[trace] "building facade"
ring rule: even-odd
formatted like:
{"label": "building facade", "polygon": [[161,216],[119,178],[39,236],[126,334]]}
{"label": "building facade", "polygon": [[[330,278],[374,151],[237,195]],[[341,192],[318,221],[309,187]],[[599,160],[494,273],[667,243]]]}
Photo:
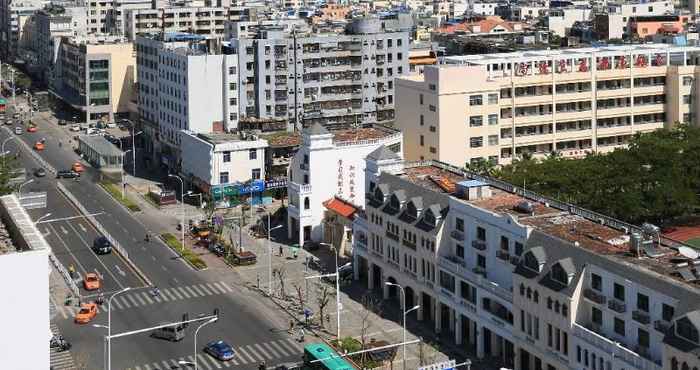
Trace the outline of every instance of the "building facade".
{"label": "building facade", "polygon": [[435,159],[460,167],[473,161],[488,160],[495,164],[506,164],[526,153],[540,157],[555,152],[570,158],[581,157],[590,152],[608,152],[625,145],[634,134],[671,126],[676,122],[695,122],[699,108],[692,97],[697,85],[696,77],[700,71],[696,66],[700,49],[693,47],[676,47],[658,44],[647,45],[578,49],[569,49],[565,52],[549,51],[445,58],[448,62],[462,65],[426,66],[423,76],[411,76],[397,80],[397,118],[395,126],[404,132],[405,157],[410,160]]}
{"label": "building facade", "polygon": [[35,35],[36,43],[33,48],[37,56],[37,66],[40,66],[40,74],[43,81],[50,83],[53,78],[53,73],[55,65],[57,61],[60,44],[62,37],[84,37],[87,33],[87,17],[84,8],[80,7],[67,8],[57,7],[41,9],[35,13]]}
{"label": "building facade", "polygon": [[51,92],[66,103],[79,110],[86,112],[87,120],[91,122],[98,120],[114,122],[115,114],[128,114],[136,109],[134,103],[134,91],[136,59],[132,44],[125,42],[120,38],[104,37],[95,38],[75,37],[61,37],[56,66],[54,70],[54,81]]}
{"label": "building facade", "polygon": [[19,1],[5,0],[0,0],[0,52],[4,61],[12,59],[18,58],[20,49],[28,47],[27,43],[23,40],[27,38],[26,31],[31,29],[33,14],[49,2],[40,0],[23,0]]}
{"label": "building facade", "polygon": [[195,133],[228,132],[237,128],[238,116],[237,92],[239,88],[237,56],[228,52],[226,46],[215,42],[207,42],[202,35],[172,33],[145,37],[137,36],[135,43],[137,56],[138,84],[138,110],[149,145],[148,151],[161,156],[158,162],[173,168],[180,168],[181,139],[180,132],[184,130]]}
{"label": "building facade", "polygon": [[504,367],[520,370],[598,369],[603,370],[673,370],[692,369],[700,364],[697,354],[700,298],[695,272],[675,267],[675,260],[687,259],[677,248],[658,243],[658,235],[642,229],[534,194],[523,195],[522,189],[486,178],[474,178],[457,168],[436,161],[404,162],[393,155],[367,159],[365,175],[366,196],[364,211],[356,214],[353,226],[353,249],[355,278],[364,281],[369,289],[382,291],[384,298],[401,300],[398,289],[385,283],[399,284],[404,290],[405,307],[420,306],[414,317],[433,326],[436,332],[454,339],[454,344]]}
{"label": "building facade", "polygon": [[324,220],[325,208],[324,203],[337,197],[352,206],[361,207],[364,203],[364,159],[381,146],[391,147],[390,151],[401,154],[402,133],[382,126],[346,129],[329,131],[317,123],[304,131],[300,147],[290,162],[288,173],[289,180],[287,189],[289,202],[288,213],[288,231],[290,239],[297,241],[300,245],[309,240],[324,242]]}
{"label": "building facade", "polygon": [[254,36],[248,37],[250,25],[232,25],[232,30],[239,30],[240,26],[246,27],[244,33],[231,39],[232,47],[237,48],[241,86],[239,97],[241,117],[254,117],[260,119],[285,119],[298,128],[318,122],[323,125],[350,124],[357,122],[391,122],[394,118],[394,78],[409,74],[408,56],[409,46],[408,32],[390,32],[381,28],[381,24],[377,19],[356,21],[346,34],[323,34],[297,33],[291,27],[283,28],[275,26],[257,28]]}

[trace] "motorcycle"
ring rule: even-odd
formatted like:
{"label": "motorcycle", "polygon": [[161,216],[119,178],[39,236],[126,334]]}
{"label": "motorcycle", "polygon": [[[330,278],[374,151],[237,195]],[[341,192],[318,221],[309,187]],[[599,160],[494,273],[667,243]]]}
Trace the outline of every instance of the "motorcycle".
{"label": "motorcycle", "polygon": [[72,346],[63,336],[59,335],[58,335],[51,338],[50,343],[50,348],[57,348],[57,351],[60,352],[69,350],[73,347]]}

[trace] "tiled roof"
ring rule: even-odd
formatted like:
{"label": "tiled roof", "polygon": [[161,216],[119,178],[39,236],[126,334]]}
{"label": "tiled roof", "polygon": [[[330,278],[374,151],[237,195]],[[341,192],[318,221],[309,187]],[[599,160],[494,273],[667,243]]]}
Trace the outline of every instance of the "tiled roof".
{"label": "tiled roof", "polygon": [[340,215],[347,218],[351,219],[357,211],[357,208],[350,204],[338,198],[333,198],[322,203],[327,209],[331,210]]}

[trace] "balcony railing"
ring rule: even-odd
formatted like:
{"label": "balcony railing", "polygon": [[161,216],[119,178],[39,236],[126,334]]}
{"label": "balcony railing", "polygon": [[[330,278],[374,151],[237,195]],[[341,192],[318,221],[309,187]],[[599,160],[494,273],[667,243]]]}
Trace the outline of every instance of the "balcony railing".
{"label": "balcony railing", "polygon": [[510,257],[510,255],[508,251],[504,250],[498,250],[496,254],[497,258],[501,259],[505,261],[509,261]]}
{"label": "balcony railing", "polygon": [[[512,302],[513,298],[513,294],[511,290],[505,288],[500,286],[496,283],[488,280],[486,277],[467,268],[463,262],[456,262],[445,256],[441,256],[440,259],[440,266],[455,274],[455,275],[464,277],[472,283],[492,293],[508,302]],[[484,269],[479,268],[479,272]]]}
{"label": "balcony railing", "polygon": [[650,317],[649,313],[644,311],[638,310],[633,310],[632,315],[633,319],[638,322],[645,325],[650,323]]}
{"label": "balcony railing", "polygon": [[452,230],[450,234],[452,238],[459,241],[463,241],[464,239],[464,233],[460,231],[456,230]]}
{"label": "balcony railing", "polygon": [[413,242],[409,240],[405,239],[403,239],[402,242],[403,245],[414,250],[416,250],[416,243]]}
{"label": "balcony railing", "polygon": [[485,269],[477,266],[472,269],[473,272],[478,275],[482,275],[485,279],[487,277],[487,273]]}
{"label": "balcony railing", "polygon": [[577,323],[574,323],[573,329],[573,335],[588,343],[607,355],[611,359],[613,358],[626,364],[625,368],[631,368],[643,370],[661,370],[662,368],[659,364],[626,347],[621,343],[605,336],[599,328],[592,325],[588,328]]}
{"label": "balcony railing", "polygon": [[472,247],[478,250],[480,250],[482,251],[486,249],[486,241],[482,240],[473,240],[472,243]]}
{"label": "balcony railing", "polygon": [[607,300],[605,296],[598,292],[592,289],[584,289],[584,297],[589,300],[599,304],[605,304]]}
{"label": "balcony railing", "polygon": [[608,303],[608,308],[614,311],[619,313],[623,313],[626,312],[626,304],[623,302],[619,301],[615,299],[611,299]]}
{"label": "balcony railing", "polygon": [[654,323],[654,328],[658,331],[665,334],[667,333],[671,326],[671,322],[664,320],[655,320]]}
{"label": "balcony railing", "polygon": [[394,234],[388,230],[386,232],[386,236],[391,239],[397,242],[399,241],[399,237],[398,234]]}

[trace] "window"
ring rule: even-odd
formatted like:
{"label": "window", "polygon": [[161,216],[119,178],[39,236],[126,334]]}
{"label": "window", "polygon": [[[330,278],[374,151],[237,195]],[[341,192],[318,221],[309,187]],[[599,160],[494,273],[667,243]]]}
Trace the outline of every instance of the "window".
{"label": "window", "polygon": [[482,267],[480,268],[486,269],[486,260],[485,256],[479,255],[477,255],[477,266]]}
{"label": "window", "polygon": [[645,330],[644,330],[640,328],[638,330],[638,344],[640,347],[649,348],[649,333]]}
{"label": "window", "polygon": [[455,248],[456,246],[455,251],[456,256],[460,257],[460,258],[464,259],[464,247],[461,245],[456,243]]}
{"label": "window", "polygon": [[236,68],[235,66],[233,67],[229,67],[229,74],[232,75],[236,73]]}
{"label": "window", "polygon": [[309,197],[305,197],[304,200],[304,209],[309,209],[310,207],[310,201]]}
{"label": "window", "polygon": [[547,308],[551,310],[553,307],[553,301],[551,297],[548,297],[547,300]]}
{"label": "window", "polygon": [[624,286],[621,285],[617,283],[614,283],[614,295],[615,299],[616,299],[623,302],[625,301],[625,291]]}
{"label": "window", "polygon": [[488,144],[491,146],[498,145],[499,139],[498,135],[489,135],[488,138]]}
{"label": "window", "polygon": [[674,315],[674,307],[671,306],[666,304],[662,304],[662,316],[663,320],[671,322],[670,321],[673,319]]}
{"label": "window", "polygon": [[676,334],[694,343],[698,343],[700,337],[697,329],[690,320],[685,317],[676,321]]}
{"label": "window", "polygon": [[249,152],[249,158],[250,160],[254,160],[257,159],[257,149],[250,149]]}
{"label": "window", "polygon": [[597,291],[601,292],[602,290],[602,277],[596,274],[591,274],[591,288]]}
{"label": "window", "polygon": [[436,91],[436,85],[434,84],[429,84],[429,89],[432,91]]}
{"label": "window", "polygon": [[498,125],[498,115],[496,114],[489,114],[488,117],[488,124],[491,125]]}
{"label": "window", "polygon": [[619,318],[615,317],[614,320],[614,329],[615,333],[619,335],[624,337],[625,335],[625,321]]}
{"label": "window", "polygon": [[682,100],[683,98],[683,104],[690,104],[692,103],[692,99],[691,95],[683,95]]}
{"label": "window", "polygon": [[518,242],[515,242],[515,251],[514,251],[516,256],[521,256],[523,251],[523,244]]}
{"label": "window", "polygon": [[434,147],[430,147],[429,149],[430,153],[435,154],[436,152],[436,148]]}
{"label": "window", "polygon": [[424,125],[424,117],[421,113],[419,121],[421,127],[422,126]]}
{"label": "window", "polygon": [[223,162],[226,163],[230,162],[231,160],[231,152],[229,151],[224,151],[223,154]]}
{"label": "window", "polygon": [[639,293],[637,295],[637,309],[641,311],[648,312],[649,312],[649,297],[643,294]]}
{"label": "window", "polygon": [[420,146],[424,146],[424,137],[425,136],[421,135],[419,137],[420,142]]}
{"label": "window", "polygon": [[693,84],[693,77],[689,76],[684,76],[683,79],[683,85],[685,86],[689,86]]}
{"label": "window", "polygon": [[219,179],[220,184],[225,184],[229,183],[229,173],[227,172],[220,172]]}
{"label": "window", "polygon": [[440,271],[440,283],[441,287],[453,293],[455,292],[455,280],[454,276],[445,272],[441,270]]}
{"label": "window", "polygon": [[601,325],[603,320],[602,311],[596,307],[592,307],[591,310],[591,321],[596,324]]}
{"label": "window", "polygon": [[419,94],[419,104],[422,105],[424,104],[423,98],[423,94]]}
{"label": "window", "polygon": [[436,107],[433,105],[429,105],[429,111],[434,112],[436,112]]}
{"label": "window", "polygon": [[455,221],[455,227],[458,231],[463,232],[464,232],[464,220],[460,218],[456,218]]}
{"label": "window", "polygon": [[477,239],[481,241],[485,241],[486,239],[486,229],[482,227],[478,226],[477,227],[476,229]]}
{"label": "window", "polygon": [[483,116],[471,116],[469,119],[469,123],[470,127],[479,127],[483,125]]}
{"label": "window", "polygon": [[492,94],[488,94],[488,104],[492,105],[493,104],[498,104],[498,94],[494,93],[490,93]]}
{"label": "window", "polygon": [[469,99],[470,106],[478,106],[483,105],[483,96],[481,95],[471,95]]}
{"label": "window", "polygon": [[470,140],[470,147],[473,148],[478,148],[483,146],[483,137],[479,136],[480,137],[471,137]]}
{"label": "window", "polygon": [[430,132],[436,132],[436,127],[434,126],[430,126],[429,129]]}
{"label": "window", "polygon": [[550,347],[552,347],[553,343],[553,336],[552,329],[553,329],[551,324],[547,324],[547,345]]}
{"label": "window", "polygon": [[254,180],[259,180],[261,177],[261,169],[257,168],[256,169],[252,169],[251,174],[251,178]]}
{"label": "window", "polygon": [[561,264],[557,263],[552,266],[550,273],[551,278],[555,281],[564,285],[568,285],[569,283],[569,277],[567,272],[562,268]]}

